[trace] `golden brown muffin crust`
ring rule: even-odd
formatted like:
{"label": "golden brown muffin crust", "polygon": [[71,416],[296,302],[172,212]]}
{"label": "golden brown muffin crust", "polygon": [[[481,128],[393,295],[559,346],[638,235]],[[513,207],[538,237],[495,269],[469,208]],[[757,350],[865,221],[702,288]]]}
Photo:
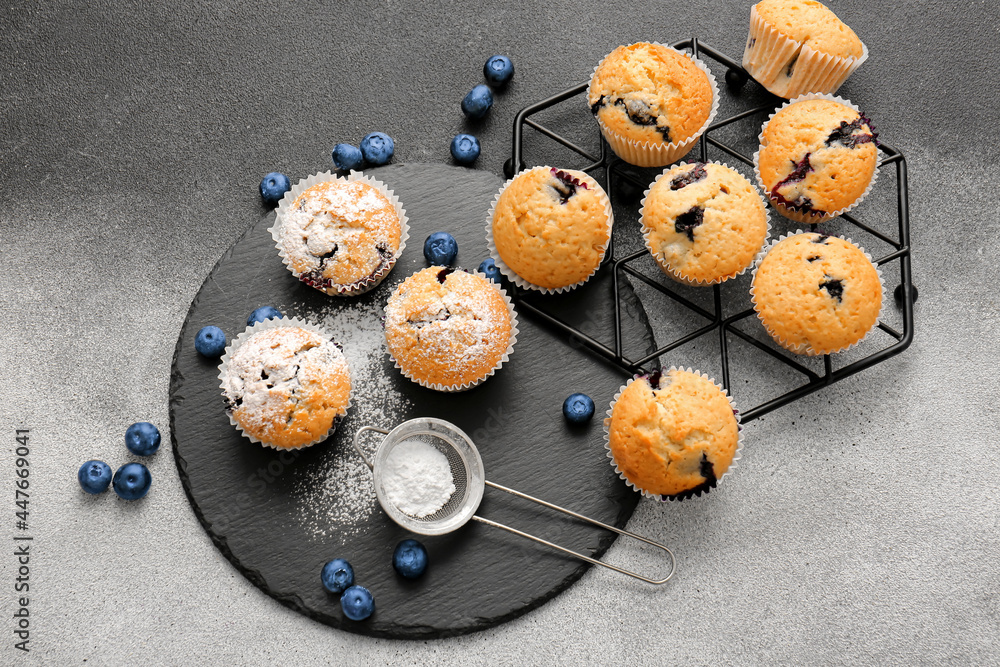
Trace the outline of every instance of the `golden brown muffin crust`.
{"label": "golden brown muffin crust", "polygon": [[768,228],[765,206],[755,187],[735,170],[716,163],[680,164],[665,171],[651,187],[643,205],[642,218],[647,246],[665,271],[686,280],[707,282],[734,276],[749,267],[765,242]]}
{"label": "golden brown muffin crust", "polygon": [[709,380],[694,372],[674,369],[662,375],[655,387],[648,378],[638,378],[628,385],[614,404],[609,425],[609,447],[619,470],[634,485],[650,494],[673,496],[719,480],[732,463],[739,440],[739,426],[731,405],[724,392]]}
{"label": "golden brown muffin crust", "polygon": [[817,51],[840,57],[850,57],[859,58],[863,53],[863,45],[853,30],[841,21],[834,12],[821,3],[814,0],[763,0],[755,6],[758,15],[780,33]]}
{"label": "golden brown muffin crust", "polygon": [[878,158],[874,134],[866,119],[849,106],[827,99],[813,99],[792,103],[778,111],[764,127],[758,157],[758,168],[765,191],[775,202],[795,210],[831,213],[846,208],[862,196],[874,176]]}
{"label": "golden brown muffin crust", "polygon": [[826,354],[841,350],[861,340],[876,323],[882,306],[882,288],[876,268],[860,249],[844,239],[813,233],[804,233],[791,236],[774,245],[760,263],[753,280],[754,305],[762,322],[772,335],[785,341],[784,346],[794,351],[810,354]]}
{"label": "golden brown muffin crust", "polygon": [[708,119],[713,103],[713,92],[707,76],[689,57],[669,47],[645,42],[617,48],[603,60],[593,75],[588,92],[588,104],[601,122],[611,131],[637,142],[660,143],[681,143],[699,131]]}
{"label": "golden brown muffin crust", "polygon": [[407,375],[430,384],[453,387],[483,379],[500,363],[510,344],[512,324],[508,306],[498,288],[485,277],[445,267],[436,266],[427,268],[410,276],[395,289],[386,306],[386,339],[390,353]]}
{"label": "golden brown muffin crust", "polygon": [[610,211],[607,196],[597,182],[583,171],[536,168],[517,175],[500,195],[494,210],[492,225],[493,240],[500,258],[516,274],[531,284],[552,289],[570,286],[585,280],[599,267],[610,239],[611,226]]}

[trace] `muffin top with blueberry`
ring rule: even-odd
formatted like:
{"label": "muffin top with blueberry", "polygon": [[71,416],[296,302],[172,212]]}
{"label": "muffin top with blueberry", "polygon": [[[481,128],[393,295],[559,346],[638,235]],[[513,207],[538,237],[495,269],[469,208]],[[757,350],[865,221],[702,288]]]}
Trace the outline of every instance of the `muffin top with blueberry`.
{"label": "muffin top with blueberry", "polygon": [[649,495],[670,498],[685,498],[713,488],[732,464],[739,442],[739,425],[732,407],[724,391],[707,378],[696,372],[674,369],[637,378],[628,384],[617,399],[605,424],[608,434],[608,447],[617,470],[630,484]]}
{"label": "muffin top with blueberry", "polygon": [[754,6],[758,16],[783,35],[819,52],[846,58],[850,57],[859,58],[863,53],[863,45],[853,30],[841,21],[834,12],[818,1],[812,0],[763,0]]}
{"label": "muffin top with blueberry", "polygon": [[752,300],[761,322],[776,341],[784,347],[797,353],[819,355],[840,351],[860,341],[877,322],[882,304],[882,287],[876,267],[861,249],[844,239],[817,233],[802,233],[785,238],[770,248],[757,267],[752,286]]}
{"label": "muffin top with blueberry", "polygon": [[494,208],[492,222],[492,238],[502,264],[500,270],[512,278],[511,271],[531,285],[551,289],[572,286],[588,279],[601,263],[610,239],[612,219],[609,201],[604,191],[596,181],[584,172],[546,167],[539,167],[518,174],[502,191]]}
{"label": "muffin top with blueberry", "polygon": [[616,48],[602,61],[593,74],[588,91],[588,104],[603,126],[614,133],[640,143],[660,144],[681,143],[696,134],[708,119],[713,103],[713,91],[707,75],[686,55],[672,48],[657,44],[643,42]]}
{"label": "muffin top with blueberry", "polygon": [[400,284],[389,298],[385,311],[385,334],[389,351],[404,375],[423,386],[453,391],[485,379],[505,361],[514,331],[511,311],[501,291],[485,277],[449,267],[433,266],[414,273]]}
{"label": "muffin top with blueberry", "polygon": [[768,230],[768,220],[764,204],[755,187],[738,172],[720,163],[681,163],[665,170],[652,185],[643,202],[641,217],[646,245],[665,273],[682,281],[698,283],[715,283],[734,277],[749,267],[766,241]]}
{"label": "muffin top with blueberry", "polygon": [[337,179],[315,184],[301,192],[281,214],[279,243],[290,269],[299,279],[316,288],[333,293],[357,288],[392,264],[401,241],[402,224],[396,208],[387,196],[367,182]]}
{"label": "muffin top with blueberry", "polygon": [[867,118],[846,104],[827,99],[809,99],[790,103],[778,111],[764,127],[756,163],[762,185],[771,200],[778,208],[825,218],[852,205],[865,193],[875,173],[878,159],[876,137]]}
{"label": "muffin top with blueberry", "polygon": [[224,364],[221,376],[223,393],[231,416],[248,436],[277,448],[298,448],[319,442],[334,428],[337,419],[345,416],[351,392],[351,382],[347,360],[339,347],[318,332],[295,326],[280,326],[253,332],[235,345]]}

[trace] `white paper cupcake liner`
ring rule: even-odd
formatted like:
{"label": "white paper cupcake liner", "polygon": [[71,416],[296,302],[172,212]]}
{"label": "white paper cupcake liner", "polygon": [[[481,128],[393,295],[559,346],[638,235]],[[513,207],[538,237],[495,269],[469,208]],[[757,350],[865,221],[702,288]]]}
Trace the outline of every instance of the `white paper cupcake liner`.
{"label": "white paper cupcake liner", "polygon": [[614,457],[610,444],[610,431],[612,415],[615,405],[626,388],[637,380],[647,377],[646,375],[637,375],[630,379],[625,385],[621,386],[613,398],[603,423],[604,433],[604,443],[607,457],[611,460],[611,464],[618,475],[627,485],[647,498],[664,502],[671,501],[681,501],[706,494],[721,484],[724,479],[734,471],[741,456],[744,442],[744,430],[742,426],[740,414],[732,398],[726,390],[710,376],[700,371],[690,368],[672,366],[660,372],[664,375],[672,371],[678,370],[696,374],[709,381],[724,393],[732,409],[737,422],[738,432],[738,439],[735,451],[729,467],[716,481],[714,486],[696,492],[688,491],[670,496],[651,493],[639,487],[625,476]]}
{"label": "white paper cupcake liner", "polygon": [[[227,366],[235,351],[252,336],[257,333],[282,328],[299,328],[314,332],[336,344],[329,333],[320,327],[305,320],[295,317],[269,319],[256,323],[239,334],[226,348],[219,365],[220,371],[218,377],[224,398],[225,396],[225,381],[228,374]],[[335,432],[339,424],[348,413],[352,404],[352,399],[354,387],[352,382],[348,399],[344,407],[344,413],[335,418],[329,431],[312,442],[295,446],[280,446],[263,441],[244,430],[242,426],[234,419],[230,410],[226,411],[230,422],[241,434],[252,442],[277,450],[290,450],[307,448],[326,440]],[[350,366],[347,373],[350,374]]]}
{"label": "white paper cupcake liner", "polygon": [[[832,212],[812,212],[796,211],[781,204],[772,197],[770,191],[764,183],[760,173],[759,163],[760,147],[763,141],[764,132],[767,126],[778,112],[790,105],[798,102],[816,99],[824,99],[842,104],[852,109],[867,119],[859,107],[848,100],[841,97],[828,94],[808,93],[799,96],[784,103],[769,115],[768,119],[763,123],[758,138],[758,149],[753,156],[753,166],[757,183],[767,196],[769,202],[781,216],[802,224],[819,224],[840,216],[854,209],[868,196],[877,180],[880,170],[877,157],[875,168],[867,187],[860,196],[847,206]],[[876,157],[878,150],[876,145]]]}
{"label": "white paper cupcake liner", "polygon": [[339,176],[328,171],[315,174],[299,181],[285,194],[277,206],[275,222],[269,229],[283,263],[296,278],[302,280],[302,275],[294,270],[281,241],[281,227],[284,216],[298,195],[310,187],[322,183],[332,181],[348,182],[361,181],[373,187],[390,201],[400,221],[400,239],[398,248],[391,260],[387,262],[372,275],[362,280],[346,285],[332,285],[328,287],[313,287],[331,296],[356,296],[372,290],[389,274],[406,247],[406,242],[409,236],[408,217],[398,198],[384,183],[357,171],[351,171],[347,177]]}
{"label": "white paper cupcake liner", "polygon": [[[781,33],[759,15],[755,6],[751,7],[749,33],[741,65],[748,73],[771,93],[787,99],[806,93],[835,93],[843,83],[868,57],[868,48],[862,42],[863,54],[859,57],[840,57],[820,52]],[[793,73],[791,77],[784,76],[794,59]]]}
{"label": "white paper cupcake liner", "polygon": [[614,220],[610,199],[599,183],[588,174],[581,172],[583,176],[573,175],[587,183],[588,187],[594,187],[601,196],[604,203],[607,220],[608,239],[600,249],[600,259],[592,271],[583,279],[572,284],[555,288],[542,287],[529,282],[516,273],[502,258],[496,246],[493,234],[493,221],[495,210],[501,196],[507,187],[516,179],[526,174],[539,170],[550,171],[554,168],[550,166],[539,166],[521,171],[512,178],[506,181],[494,197],[486,218],[486,239],[488,250],[498,269],[506,278],[522,289],[534,290],[546,294],[551,294],[568,292],[584,284],[592,278],[603,263],[607,249],[610,244]]}
{"label": "white paper cupcake liner", "polygon": [[[771,228],[770,215],[767,208],[767,202],[756,186],[747,180],[761,200],[765,216],[766,230],[764,240],[751,262],[738,271],[709,281],[695,280],[687,277],[681,272],[669,266],[666,258],[661,252],[653,250],[650,234],[655,230],[645,222],[645,205],[653,186],[671,170],[679,167],[692,166],[700,162],[681,162],[663,170],[643,193],[639,213],[645,245],[665,275],[680,283],[695,287],[719,284],[738,277],[753,267],[762,255],[770,237]],[[735,173],[740,173],[723,162],[709,161],[704,164],[716,164],[724,167]]]}
{"label": "white paper cupcake liner", "polygon": [[[712,104],[707,118],[699,130],[683,141],[666,143],[660,142],[641,142],[629,139],[610,129],[599,118],[597,119],[602,135],[617,156],[630,164],[641,167],[660,167],[668,165],[686,155],[711,124],[717,114],[720,102],[718,85],[714,76],[705,63],[692,55],[657,42],[651,43],[674,51],[689,59],[706,74],[712,91]],[[610,54],[608,54],[595,67],[591,79],[592,85],[594,75]],[[587,85],[586,98],[589,99],[591,85]]]}
{"label": "white paper cupcake liner", "polygon": [[[469,390],[490,378],[509,360],[519,332],[517,315],[512,302],[506,291],[494,283],[484,274],[478,271],[466,271],[482,278],[499,291],[507,307],[511,326],[510,336],[507,348],[498,361],[484,376],[473,381],[450,385],[429,382],[413,375],[402,367],[391,351],[391,347],[387,346],[388,352],[396,368],[408,379],[426,388],[445,393],[455,393]],[[399,291],[404,283],[400,283],[389,298],[391,300]],[[455,271],[465,271],[456,266]]]}
{"label": "white paper cupcake liner", "polygon": [[829,351],[819,351],[806,344],[795,345],[787,341],[779,335],[765,323],[761,315],[756,298],[756,275],[767,254],[772,248],[785,239],[801,234],[820,233],[800,229],[794,232],[784,234],[771,241],[760,255],[753,266],[751,287],[749,292],[751,301],[758,319],[769,335],[779,346],[794,353],[806,356],[820,356],[845,352],[861,344],[873,331],[877,329],[885,309],[886,295],[884,280],[880,269],[868,252],[849,238],[841,235],[827,235],[847,241],[862,252],[875,269],[880,284],[881,302],[878,315],[868,331],[857,341],[841,348]]}

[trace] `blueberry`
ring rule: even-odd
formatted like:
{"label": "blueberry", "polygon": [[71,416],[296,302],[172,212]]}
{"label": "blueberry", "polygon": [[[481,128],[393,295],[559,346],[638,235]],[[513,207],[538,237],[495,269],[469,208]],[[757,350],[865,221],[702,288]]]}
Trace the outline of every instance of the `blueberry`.
{"label": "blueberry", "polygon": [[366,619],[374,612],[375,607],[373,597],[371,593],[367,588],[357,585],[352,585],[344,591],[340,601],[344,615],[350,620],[359,621]]}
{"label": "blueberry", "polygon": [[276,205],[290,188],[290,182],[287,176],[279,172],[270,172],[262,180],[260,184],[260,189],[261,195],[265,203],[271,206]]}
{"label": "blueberry", "polygon": [[343,143],[339,143],[333,148],[332,155],[332,160],[335,166],[338,170],[345,171],[356,170],[361,168],[364,159],[360,149],[350,144]]}
{"label": "blueberry", "polygon": [[589,421],[593,416],[595,409],[594,401],[587,395],[582,393],[574,393],[567,397],[563,404],[562,412],[565,418],[570,424],[583,424]]}
{"label": "blueberry", "polygon": [[426,548],[418,541],[411,539],[407,539],[400,542],[395,549],[393,555],[393,566],[397,573],[406,578],[413,579],[420,577],[426,569],[428,560]]}
{"label": "blueberry", "polygon": [[116,494],[122,499],[131,501],[143,498],[147,493],[151,484],[151,476],[147,467],[140,463],[128,463],[118,468],[113,477],[112,486]]}
{"label": "blueberry", "polygon": [[478,271],[482,273],[492,281],[499,284],[503,281],[503,276],[495,263],[494,258],[487,258],[478,266]]}
{"label": "blueberry", "polygon": [[391,137],[381,132],[372,132],[363,138],[360,145],[360,150],[363,156],[364,160],[373,165],[383,165],[389,162],[394,153],[394,143]]}
{"label": "blueberry", "polygon": [[195,342],[195,348],[198,353],[209,358],[220,358],[224,352],[227,342],[224,332],[217,326],[209,325],[200,329],[196,335]]}
{"label": "blueberry", "polygon": [[112,476],[111,468],[104,461],[91,460],[85,463],[79,468],[78,475],[78,480],[83,490],[89,494],[99,494],[105,491],[111,482]]}
{"label": "blueberry", "polygon": [[460,164],[472,164],[480,156],[480,145],[478,140],[475,136],[467,134],[458,134],[453,139],[450,146],[450,151],[453,158]]}
{"label": "blueberry", "polygon": [[247,319],[247,326],[250,327],[257,323],[270,319],[279,319],[283,318],[282,312],[270,306],[261,306],[254,310]]}
{"label": "blueberry", "polygon": [[321,578],[324,587],[332,593],[341,594],[349,587],[353,585],[354,579],[354,574],[353,569],[349,562],[343,559],[337,558],[326,563],[322,569]]}
{"label": "blueberry", "polygon": [[461,104],[461,108],[464,114],[470,118],[475,119],[482,118],[489,110],[493,103],[493,96],[488,86],[481,84],[476,86],[466,95]]}
{"label": "blueberry", "polygon": [[488,83],[493,86],[500,87],[507,84],[514,74],[514,67],[512,62],[509,57],[501,55],[494,55],[487,60],[484,66],[483,73]]}
{"label": "blueberry", "polygon": [[458,246],[457,242],[453,236],[446,232],[435,232],[428,236],[424,243],[423,252],[425,258],[431,265],[442,266],[449,266],[455,261],[458,250]]}
{"label": "blueberry", "polygon": [[153,454],[158,450],[161,440],[161,435],[158,429],[152,424],[148,422],[137,422],[128,427],[125,434],[125,443],[127,448],[131,453],[142,456],[148,456]]}

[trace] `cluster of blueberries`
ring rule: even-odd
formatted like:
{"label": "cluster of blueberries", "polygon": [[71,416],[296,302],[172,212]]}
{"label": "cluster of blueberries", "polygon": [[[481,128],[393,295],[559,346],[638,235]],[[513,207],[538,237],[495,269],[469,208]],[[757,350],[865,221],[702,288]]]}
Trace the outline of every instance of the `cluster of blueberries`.
{"label": "cluster of blueberries", "polygon": [[[349,620],[360,621],[365,620],[374,612],[375,606],[374,599],[370,590],[362,586],[354,584],[354,569],[346,559],[337,558],[326,563],[321,572],[321,580],[324,587],[330,592],[341,596],[340,601],[343,613]],[[393,553],[393,567],[400,576],[410,579],[415,579],[421,576],[426,569],[428,560],[426,548],[419,542],[411,538],[399,542]]]}
{"label": "cluster of blueberries", "polygon": [[[514,74],[513,64],[509,57],[501,55],[494,55],[487,60],[482,71],[488,85],[478,84],[463,98],[461,109],[467,118],[474,120],[482,119],[493,105],[493,95],[490,86],[500,89],[506,86]],[[481,150],[478,138],[472,134],[460,133],[454,137],[449,150],[457,163],[467,165],[472,164],[478,157]]]}
{"label": "cluster of blueberries", "polygon": [[[336,144],[332,151],[332,161],[338,171],[360,170],[364,165],[379,166],[389,163],[394,153],[394,140],[384,132],[371,132],[362,139],[359,146],[343,143]],[[500,89],[506,86],[514,74],[513,64],[509,56],[495,55],[488,59],[483,68],[484,77],[489,85],[478,84],[463,98],[461,109],[468,118],[475,120],[482,119],[493,105],[493,95],[489,86]],[[263,201],[270,206],[276,206],[291,186],[289,178],[281,172],[270,172],[262,180],[259,188]],[[449,151],[458,164],[469,165],[477,159],[481,150],[478,138],[471,134],[461,133],[453,138]]]}
{"label": "cluster of blueberries", "polygon": [[[151,476],[147,466],[133,462],[122,465],[113,475],[110,466],[103,461],[91,460],[84,463],[78,470],[78,480],[83,490],[89,494],[101,494],[111,485],[115,493],[122,499],[131,501],[143,498],[148,492],[151,485]],[[150,422],[137,422],[128,427],[125,436],[125,443],[128,450],[133,454],[141,456],[150,456],[159,449],[161,438],[159,430]]]}

